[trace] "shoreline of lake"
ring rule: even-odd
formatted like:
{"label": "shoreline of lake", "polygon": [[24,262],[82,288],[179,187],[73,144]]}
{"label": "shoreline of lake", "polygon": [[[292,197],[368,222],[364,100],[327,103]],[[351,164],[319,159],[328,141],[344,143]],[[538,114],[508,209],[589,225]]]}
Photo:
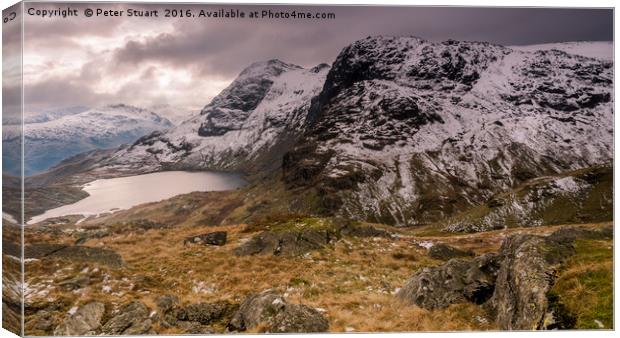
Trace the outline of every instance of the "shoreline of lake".
{"label": "shoreline of lake", "polygon": [[160,201],[179,195],[194,192],[220,191],[233,190],[244,186],[248,183],[241,174],[235,173],[212,171],[165,171],[138,175],[96,180],[87,183],[82,186],[82,190],[87,192],[89,196],[74,203],[48,210],[41,214],[32,217],[26,224],[30,225],[35,224],[50,218],[72,215],[82,215],[86,217],[127,209],[141,204]]}

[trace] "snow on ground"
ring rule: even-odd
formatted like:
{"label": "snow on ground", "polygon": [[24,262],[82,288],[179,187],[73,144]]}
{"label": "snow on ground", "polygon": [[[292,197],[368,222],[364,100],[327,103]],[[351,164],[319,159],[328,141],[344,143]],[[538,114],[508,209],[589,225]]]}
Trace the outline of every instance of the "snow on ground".
{"label": "snow on ground", "polygon": [[573,42],[553,43],[532,45],[520,46],[510,46],[510,48],[517,50],[530,52],[540,50],[549,50],[556,49],[572,54],[599,59],[607,61],[613,61],[613,42],[609,41],[602,41],[598,42]]}
{"label": "snow on ground", "polygon": [[5,212],[2,212],[2,217],[3,219],[16,224],[18,223],[14,216],[11,215]]}

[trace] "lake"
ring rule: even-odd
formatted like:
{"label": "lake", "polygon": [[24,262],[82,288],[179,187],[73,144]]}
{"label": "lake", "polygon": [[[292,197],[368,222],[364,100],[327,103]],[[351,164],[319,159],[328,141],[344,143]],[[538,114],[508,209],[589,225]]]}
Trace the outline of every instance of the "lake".
{"label": "lake", "polygon": [[35,216],[26,224],[33,224],[49,218],[71,215],[78,215],[91,216],[113,211],[127,209],[140,204],[164,200],[177,195],[200,191],[219,191],[232,190],[243,186],[247,183],[237,174],[217,172],[201,172],[169,171],[126,177],[96,180],[83,186],[83,190],[87,192],[89,196],[75,203],[49,210],[41,215]]}

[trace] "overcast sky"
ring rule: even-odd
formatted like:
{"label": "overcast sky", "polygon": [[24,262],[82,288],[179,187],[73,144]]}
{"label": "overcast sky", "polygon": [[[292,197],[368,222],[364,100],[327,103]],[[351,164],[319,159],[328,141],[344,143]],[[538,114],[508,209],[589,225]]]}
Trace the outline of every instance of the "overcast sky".
{"label": "overcast sky", "polygon": [[[199,109],[233,80],[240,71],[252,62],[274,58],[308,67],[324,62],[331,63],[342,48],[356,40],[371,35],[413,35],[434,41],[450,39],[484,41],[506,45],[575,41],[611,41],[613,37],[613,10],[577,9],[510,9],[394,7],[330,7],[256,6],[236,7],[248,12],[255,10],[309,10],[335,13],[336,18],[329,20],[262,19],[152,18],[85,18],[82,13],[86,5],[70,4],[80,12],[79,18],[47,18],[25,16],[24,68],[26,111],[37,111],[66,106],[79,105],[93,106],[120,102],[147,107],[157,104],[169,104],[182,109]],[[89,8],[126,9],[126,5],[88,4]],[[68,6],[30,3],[25,8],[48,9]],[[159,9],[161,17],[165,5],[133,5],[132,8]],[[194,11],[234,7],[230,6],[192,6]],[[177,4],[172,8],[191,8]]]}

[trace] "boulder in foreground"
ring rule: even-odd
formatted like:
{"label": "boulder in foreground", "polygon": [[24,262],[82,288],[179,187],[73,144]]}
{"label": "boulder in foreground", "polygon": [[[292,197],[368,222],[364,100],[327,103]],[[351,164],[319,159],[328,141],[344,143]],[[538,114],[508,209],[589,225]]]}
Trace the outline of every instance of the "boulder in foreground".
{"label": "boulder in foreground", "polygon": [[325,332],[328,330],[329,326],[328,322],[321,313],[314,309],[304,305],[288,303],[282,296],[270,290],[266,290],[261,293],[248,296],[241,305],[239,309],[229,324],[229,329],[235,331],[242,331],[255,329],[261,326],[268,332],[275,333],[302,333]]}
{"label": "boulder in foreground", "polygon": [[101,323],[105,310],[105,304],[98,302],[91,302],[79,308],[75,313],[64,319],[64,321],[54,329],[54,336],[70,336],[93,335],[101,327]]}
{"label": "boulder in foreground", "polygon": [[483,305],[495,319],[500,330],[569,329],[574,325],[569,314],[561,313],[561,307],[556,306],[558,299],[549,292],[554,285],[557,271],[563,262],[575,253],[573,243],[575,239],[613,239],[613,229],[591,230],[580,228],[563,228],[547,236],[524,234],[512,235],[504,240],[499,253],[482,255],[471,260],[453,259],[440,266],[423,269],[415,273],[397,295],[401,300],[430,310],[444,308],[451,304],[469,302]]}

